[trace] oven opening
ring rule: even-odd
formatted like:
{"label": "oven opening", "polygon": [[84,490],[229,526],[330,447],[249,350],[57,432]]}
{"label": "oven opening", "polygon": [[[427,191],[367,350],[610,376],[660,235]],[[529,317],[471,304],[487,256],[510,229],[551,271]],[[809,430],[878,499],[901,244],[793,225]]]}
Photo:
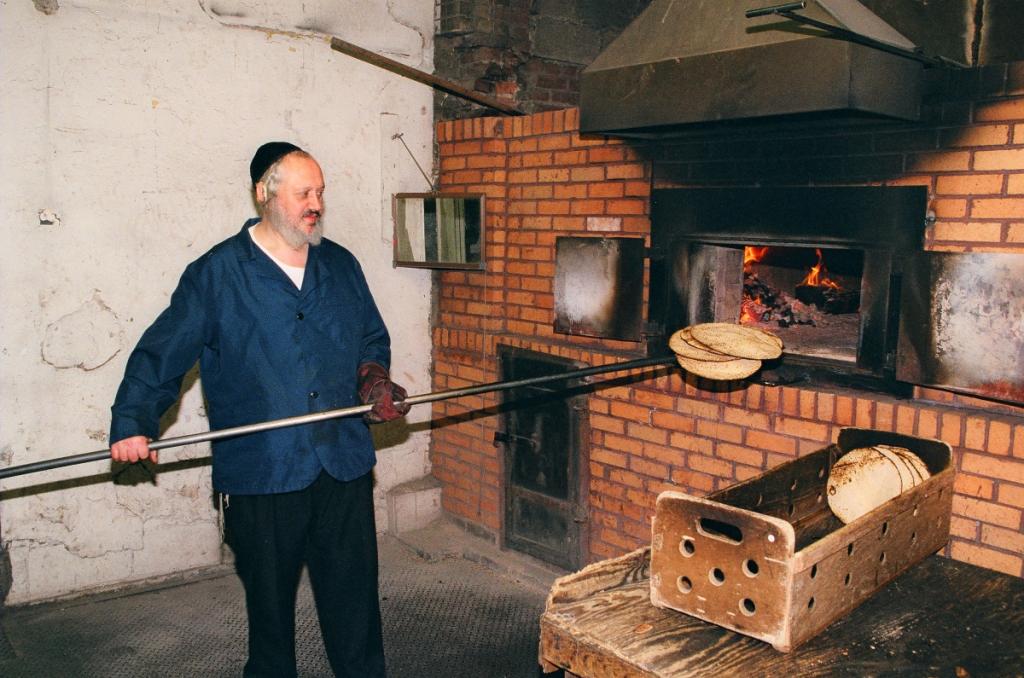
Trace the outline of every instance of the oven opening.
{"label": "oven opening", "polygon": [[[775,364],[765,365],[759,374],[764,383],[782,384],[809,381],[903,394],[911,392],[907,382],[895,379],[900,338],[901,314],[922,312],[925,297],[915,281],[920,274],[914,266],[923,251],[927,190],[922,187],[812,187],[804,188],[684,188],[651,191],[651,250],[648,351],[667,351],[667,337],[678,328],[704,322],[727,322],[760,325],[783,338],[785,355]],[[917,321],[908,325],[915,346],[928,344],[917,328],[927,324]]]}
{"label": "oven opening", "polygon": [[748,245],[744,247],[742,296],[739,323],[770,330],[782,339],[788,353],[856,364],[861,324],[861,281],[864,269],[864,253],[860,250],[807,247]]}

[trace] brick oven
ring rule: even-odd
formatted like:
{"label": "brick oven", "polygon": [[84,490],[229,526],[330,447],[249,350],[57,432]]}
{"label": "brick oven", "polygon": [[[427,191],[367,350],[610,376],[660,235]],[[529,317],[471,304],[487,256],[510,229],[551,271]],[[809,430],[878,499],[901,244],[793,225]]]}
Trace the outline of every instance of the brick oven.
{"label": "brick oven", "polygon": [[[656,327],[668,277],[656,261],[661,242],[652,242],[652,208],[681,190],[892,189],[930,217],[910,222],[921,251],[938,254],[976,252],[1024,256],[1024,62],[953,73],[938,71],[929,79],[921,121],[818,128],[705,130],[662,140],[625,140],[580,134],[578,110],[570,109],[517,118],[480,118],[438,124],[442,190],[480,192],[488,195],[486,270],[440,272],[433,341],[434,391],[504,379],[501,356],[513,350],[545,355],[569,364],[601,365],[645,356],[669,327]],[[847,373],[881,380],[784,379],[722,383],[702,381],[675,369],[640,370],[592,385],[577,397],[583,437],[570,462],[580,477],[566,481],[578,496],[578,510],[568,512],[583,563],[617,555],[649,541],[654,499],[664,489],[679,489],[701,495],[733,484],[835,440],[845,425],[940,439],[952,445],[957,473],[948,556],[1018,576],[1024,576],[1024,409],[1009,398],[925,386],[942,380],[907,381],[894,374],[892,325],[865,344],[862,328],[838,361],[860,367]],[[435,404],[431,454],[434,475],[443,483],[443,509],[468,528],[519,549],[511,524],[507,435],[500,396],[487,394]],[[645,342],[562,334],[555,331],[554,292],[556,241],[561,236],[641,236],[653,256],[644,273]],[[741,236],[724,243],[701,235],[686,242],[727,247],[730,262],[742,257],[741,240],[764,246],[771,238]],[[875,263],[834,259],[835,274],[863,278]],[[860,302],[862,316],[893,293],[888,290]],[[828,239],[796,243],[776,244],[829,249]],[[679,305],[663,322],[684,322]],[[818,359],[807,354],[802,368]]]}

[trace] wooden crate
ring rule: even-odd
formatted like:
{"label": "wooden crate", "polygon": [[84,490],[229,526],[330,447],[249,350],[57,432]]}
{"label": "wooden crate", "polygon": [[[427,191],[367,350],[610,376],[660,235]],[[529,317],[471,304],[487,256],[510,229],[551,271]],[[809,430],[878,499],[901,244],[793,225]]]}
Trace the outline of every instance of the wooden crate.
{"label": "wooden crate", "polygon": [[[952,497],[953,470],[950,447],[943,442],[878,431],[848,428],[841,430],[838,443],[782,465],[762,475],[702,499],[672,490],[659,495],[652,527],[650,599],[655,606],[673,609],[772,644],[778,650],[787,652],[842,617],[905,570],[942,547],[948,539]],[[825,493],[830,468],[846,451],[875,444],[892,444],[910,449],[927,464],[931,478],[845,526],[828,509]]]}

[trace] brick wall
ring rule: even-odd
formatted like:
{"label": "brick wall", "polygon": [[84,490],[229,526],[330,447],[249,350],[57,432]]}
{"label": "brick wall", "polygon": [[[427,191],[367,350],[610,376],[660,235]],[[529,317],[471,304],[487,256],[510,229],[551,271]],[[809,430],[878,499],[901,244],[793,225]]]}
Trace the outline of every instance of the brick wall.
{"label": "brick wall", "polygon": [[[436,390],[499,380],[496,344],[503,343],[601,365],[640,356],[638,344],[553,333],[554,242],[558,235],[649,234],[648,199],[651,186],[766,185],[927,185],[936,222],[926,230],[928,249],[1024,252],[1024,63],[1003,67],[1000,79],[988,68],[934,78],[923,123],[826,132],[720,133],[669,142],[640,144],[579,135],[576,109],[516,118],[488,118],[445,122],[438,125],[442,188],[487,193],[487,272],[442,272],[433,350]],[[599,388],[589,399],[590,441],[584,468],[589,475],[590,560],[613,556],[647,542],[655,496],[673,486],[701,494],[729,485],[835,440],[841,426],[853,425],[943,439],[953,447],[958,475],[948,556],[1019,576],[1024,573],[1024,409],[932,389],[918,388],[914,398],[904,400],[864,392],[745,384],[733,391],[675,370]],[[433,473],[444,483],[443,506],[448,512],[495,534],[501,529],[501,452],[491,442],[499,420],[489,409],[500,402],[496,393],[435,404],[436,425],[432,440]]]}
{"label": "brick wall", "polygon": [[[467,87],[513,103],[525,111],[532,112],[574,105],[579,102],[579,74],[651,0],[535,0],[531,2],[510,2],[506,0],[437,0],[438,19],[434,53],[435,73]],[[438,93],[434,104],[439,120],[485,114],[486,110],[455,96]]]}

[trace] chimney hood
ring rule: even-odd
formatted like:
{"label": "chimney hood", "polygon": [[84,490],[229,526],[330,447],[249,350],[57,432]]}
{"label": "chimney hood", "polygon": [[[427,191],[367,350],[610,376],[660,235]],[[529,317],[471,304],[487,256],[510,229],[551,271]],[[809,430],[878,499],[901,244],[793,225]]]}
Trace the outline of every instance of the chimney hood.
{"label": "chimney hood", "polygon": [[[773,122],[809,124],[888,120],[918,120],[922,85],[922,64],[909,58],[834,38],[824,31],[778,16],[745,17],[745,11],[766,5],[764,0],[655,0],[581,74],[580,131],[624,135],[661,135],[679,133],[697,127]],[[856,0],[811,0],[800,15],[846,29],[885,44],[912,51],[916,46]]]}

